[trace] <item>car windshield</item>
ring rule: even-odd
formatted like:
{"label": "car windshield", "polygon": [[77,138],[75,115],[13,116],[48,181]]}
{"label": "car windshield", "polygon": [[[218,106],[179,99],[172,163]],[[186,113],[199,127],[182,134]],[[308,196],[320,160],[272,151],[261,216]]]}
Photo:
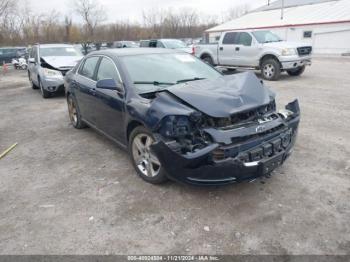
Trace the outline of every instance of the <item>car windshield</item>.
{"label": "car windshield", "polygon": [[183,41],[179,40],[162,40],[166,48],[173,49],[181,48],[185,48],[187,47],[185,43]]}
{"label": "car windshield", "polygon": [[121,59],[131,78],[135,85],[136,90],[139,94],[159,91],[165,89],[174,84],[203,79],[217,79],[223,75],[210,66],[189,54],[183,53],[175,53],[167,54],[152,54],[128,56],[122,57]]}
{"label": "car windshield", "polygon": [[252,33],[256,39],[259,43],[279,42],[283,40],[282,39],[276,35],[269,31],[254,31],[256,32],[252,32]]}
{"label": "car windshield", "polygon": [[83,55],[80,50],[72,46],[73,47],[56,47],[44,48],[40,48],[40,55],[41,57],[54,56],[83,56]]}

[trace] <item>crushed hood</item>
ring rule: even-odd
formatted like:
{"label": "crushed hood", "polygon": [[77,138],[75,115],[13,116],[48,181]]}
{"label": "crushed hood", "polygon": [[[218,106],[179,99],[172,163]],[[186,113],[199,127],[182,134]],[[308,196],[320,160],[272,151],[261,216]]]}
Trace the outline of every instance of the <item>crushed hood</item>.
{"label": "crushed hood", "polygon": [[228,76],[224,76],[215,80],[200,80],[172,86],[166,90],[186,103],[200,111],[212,117],[228,117],[236,113],[252,109],[270,103],[271,99],[275,95],[270,90],[261,83],[254,73],[250,72],[237,74]]}
{"label": "crushed hood", "polygon": [[83,57],[81,56],[48,56],[44,57],[41,57],[46,63],[53,67],[57,69],[62,69],[71,68],[75,66]]}

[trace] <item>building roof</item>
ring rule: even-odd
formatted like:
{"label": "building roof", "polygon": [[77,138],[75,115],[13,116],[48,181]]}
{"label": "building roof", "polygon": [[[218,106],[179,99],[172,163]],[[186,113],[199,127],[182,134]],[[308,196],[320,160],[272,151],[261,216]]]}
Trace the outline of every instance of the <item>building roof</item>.
{"label": "building roof", "polygon": [[[258,29],[267,28],[284,27],[305,25],[322,24],[333,23],[350,22],[350,0],[339,0],[335,1],[330,1],[296,6],[288,7],[284,9],[284,17],[282,21],[281,16],[281,9],[277,9],[262,11],[255,11],[236,19],[215,27],[207,30],[206,32],[215,32],[246,29]],[[303,0],[295,0],[299,2]]]}
{"label": "building roof", "polygon": [[[325,2],[334,1],[338,1],[336,0],[284,0],[284,7],[286,8],[298,6],[314,4],[317,4]],[[263,11],[279,9],[281,8],[283,0],[279,0],[272,2],[269,5],[265,5],[255,10],[256,11]]]}

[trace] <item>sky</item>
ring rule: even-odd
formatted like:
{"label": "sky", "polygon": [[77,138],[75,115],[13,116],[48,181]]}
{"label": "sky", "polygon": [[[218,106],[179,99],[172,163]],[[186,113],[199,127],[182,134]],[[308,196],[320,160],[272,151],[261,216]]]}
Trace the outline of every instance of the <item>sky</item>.
{"label": "sky", "polygon": [[[197,11],[199,14],[214,15],[221,17],[231,8],[238,5],[249,4],[253,9],[267,3],[267,0],[98,0],[105,8],[107,12],[108,20],[107,22],[111,22],[123,20],[128,20],[131,22],[142,22],[142,12],[152,9],[180,9],[184,7],[189,7]],[[40,13],[47,12],[54,9],[62,14],[71,13],[73,0],[26,0],[33,11]]]}

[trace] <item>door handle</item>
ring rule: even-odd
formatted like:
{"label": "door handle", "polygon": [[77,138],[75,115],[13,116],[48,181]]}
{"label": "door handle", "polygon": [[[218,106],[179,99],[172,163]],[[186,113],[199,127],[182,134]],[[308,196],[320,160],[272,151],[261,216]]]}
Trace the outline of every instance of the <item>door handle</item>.
{"label": "door handle", "polygon": [[220,51],[223,51],[225,49],[222,47],[220,47]]}
{"label": "door handle", "polygon": [[236,47],[235,49],[236,51],[240,51],[240,47]]}

